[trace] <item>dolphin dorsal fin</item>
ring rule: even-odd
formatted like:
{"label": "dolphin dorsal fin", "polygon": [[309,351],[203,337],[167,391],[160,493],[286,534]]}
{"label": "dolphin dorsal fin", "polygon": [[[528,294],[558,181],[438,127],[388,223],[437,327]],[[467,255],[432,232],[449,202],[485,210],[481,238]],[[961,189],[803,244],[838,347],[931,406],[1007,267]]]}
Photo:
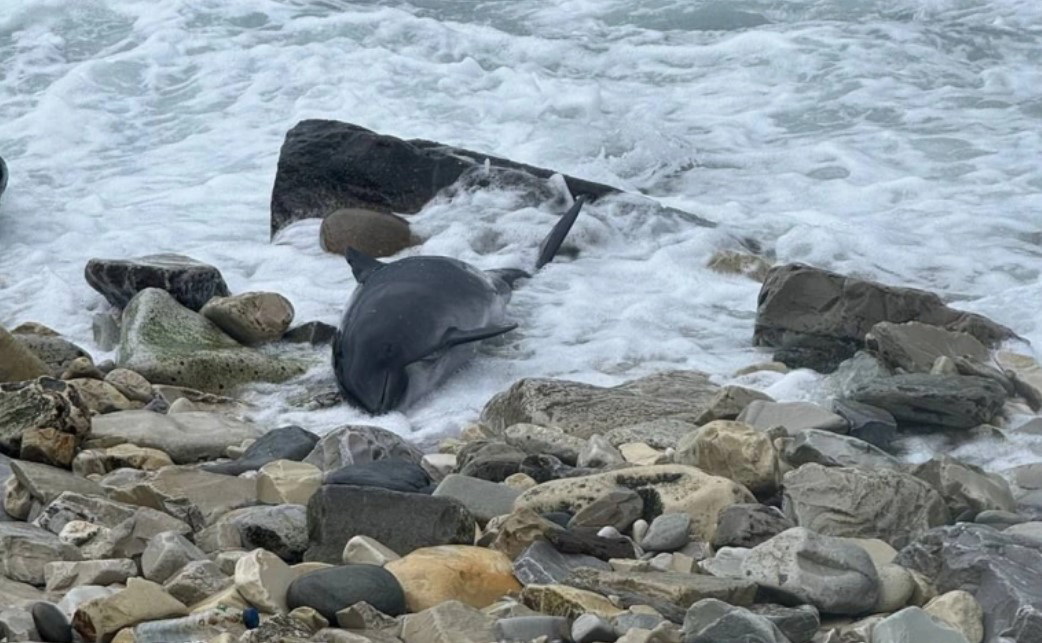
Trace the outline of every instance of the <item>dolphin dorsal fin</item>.
{"label": "dolphin dorsal fin", "polygon": [[580,195],[575,200],[573,205],[554,226],[551,231],[541,244],[539,255],[536,264],[536,270],[538,270],[553,259],[573,225],[586,199],[584,195]]}
{"label": "dolphin dorsal fin", "polygon": [[386,265],[374,258],[354,248],[349,246],[345,254],[348,262],[352,270],[355,280],[359,283],[363,283],[371,273]]}

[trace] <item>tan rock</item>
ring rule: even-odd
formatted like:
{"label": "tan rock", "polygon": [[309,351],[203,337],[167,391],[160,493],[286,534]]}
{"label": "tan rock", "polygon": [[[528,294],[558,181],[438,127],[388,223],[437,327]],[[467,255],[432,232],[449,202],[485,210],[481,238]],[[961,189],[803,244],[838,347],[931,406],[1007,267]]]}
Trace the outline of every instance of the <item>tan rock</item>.
{"label": "tan rock", "polygon": [[290,301],[280,294],[268,292],[249,292],[225,297],[215,297],[209,300],[199,312],[236,340],[247,345],[254,345],[279,339],[288,329],[294,317],[294,310]]}
{"label": "tan rock", "polygon": [[52,428],[35,428],[23,432],[20,450],[20,459],[27,460],[64,468],[69,468],[75,455],[76,443],[76,435],[60,432]]}
{"label": "tan rock", "polygon": [[893,562],[897,555],[897,550],[884,541],[874,538],[858,538],[838,537],[841,541],[856,545],[868,553],[876,567],[879,568]]}
{"label": "tan rock", "polygon": [[528,546],[537,541],[546,540],[546,533],[557,528],[555,524],[541,517],[535,510],[524,508],[515,511],[501,520],[493,519],[486,527],[486,532],[494,534],[490,548],[503,553],[512,560],[522,553]]}
{"label": "tan rock", "polygon": [[89,601],[81,605],[76,611],[73,618],[73,626],[87,641],[98,642],[107,640],[121,629],[132,626],[140,622],[173,618],[187,615],[188,611],[186,607],[163,590],[160,585],[141,578],[129,578],[126,588],[111,595]]}
{"label": "tan rock", "polygon": [[104,378],[104,374],[95,366],[90,358],[86,356],[81,356],[72,360],[69,365],[62,374],[60,379],[65,380],[71,380],[81,378],[87,378],[101,380]]}
{"label": "tan rock", "polygon": [[0,326],[0,383],[30,380],[50,373],[46,364],[2,326]]}
{"label": "tan rock", "polygon": [[744,423],[730,420],[714,420],[682,438],[673,457],[677,463],[696,467],[707,473],[724,477],[743,485],[755,493],[769,494],[776,490],[780,478],[777,452],[768,435]]}
{"label": "tan rock", "polygon": [[234,577],[234,586],[244,599],[259,610],[269,613],[287,613],[286,596],[289,585],[297,577],[288,565],[274,554],[262,549],[257,549],[237,560]]}
{"label": "tan rock", "polygon": [[329,621],[322,616],[318,611],[310,607],[303,606],[296,608],[289,612],[290,618],[300,622],[313,631],[317,631],[329,626]]}
{"label": "tan rock", "polygon": [[342,559],[345,564],[368,564],[382,566],[401,558],[398,554],[375,539],[367,536],[357,535],[349,539],[342,554]]}
{"label": "tan rock", "polygon": [[775,401],[766,394],[756,390],[734,385],[728,385],[719,390],[710,401],[707,410],[695,420],[696,424],[703,425],[715,420],[734,420],[748,404],[756,400],[767,401]]}
{"label": "tan rock", "polygon": [[621,444],[617,447],[627,462],[641,466],[648,466],[658,464],[665,464],[669,463],[670,459],[663,451],[658,450],[643,442],[632,442]]}
{"label": "tan rock", "polygon": [[605,597],[590,591],[563,585],[543,585],[533,584],[525,587],[520,594],[524,604],[540,613],[574,619],[585,613],[592,613],[607,619],[625,612],[613,604]]}
{"label": "tan rock", "polygon": [[259,470],[256,480],[258,498],[260,502],[270,504],[295,504],[306,505],[309,499],[322,484],[323,472],[317,467],[311,464],[287,460],[276,460],[265,465]]}
{"label": "tan rock", "polygon": [[739,377],[745,375],[762,372],[788,373],[789,369],[787,365],[781,362],[771,361],[752,364],[741,368],[735,371],[734,376]]}
{"label": "tan rock", "polygon": [[521,591],[521,586],[515,578],[511,560],[499,552],[479,547],[460,545],[446,545],[418,549],[398,560],[388,562],[385,566],[399,581],[405,593],[407,608],[413,612],[422,611],[446,601],[455,600],[479,609],[491,604],[508,593]]}
{"label": "tan rock", "polygon": [[141,402],[128,399],[117,388],[105,381],[89,378],[76,378],[68,380],[68,383],[76,389],[82,399],[89,409],[97,413],[108,413],[118,411],[140,409],[145,405]]}
{"label": "tan rock", "polygon": [[915,592],[915,584],[909,571],[898,565],[890,563],[877,567],[879,578],[879,596],[873,611],[879,613],[890,613],[898,611],[908,605],[909,601]]}
{"label": "tan rock", "polygon": [[983,611],[979,603],[972,594],[962,590],[955,590],[936,597],[929,601],[923,608],[930,615],[946,623],[963,634],[970,643],[981,643],[984,637],[983,618]]}
{"label": "tan rock", "polygon": [[190,609],[191,613],[196,614],[218,608],[242,610],[251,606],[249,602],[242,597],[235,586],[232,585],[198,603],[192,605]]}
{"label": "tan rock", "polygon": [[525,491],[537,485],[536,481],[528,475],[523,473],[517,473],[509,476],[504,480],[504,484],[519,491]]}
{"label": "tan rock", "polygon": [[370,256],[377,257],[390,256],[412,245],[409,223],[405,219],[389,213],[357,208],[343,208],[335,211],[324,218],[320,228],[320,243],[323,250],[343,256],[349,245]]}
{"label": "tan rock", "polygon": [[402,623],[401,638],[405,643],[488,643],[496,639],[493,629],[494,619],[471,607],[455,601],[449,601],[419,613],[405,616]]}
{"label": "tan rock", "polygon": [[4,483],[3,492],[3,505],[4,509],[8,515],[17,520],[27,520],[32,508],[32,498],[27,488],[20,483],[15,475],[10,475]]}
{"label": "tan rock", "polygon": [[767,260],[756,255],[748,254],[733,250],[720,250],[713,255],[707,265],[712,271],[724,274],[732,274],[745,276],[757,282],[763,282],[771,265]]}
{"label": "tan rock", "polygon": [[115,388],[128,399],[144,403],[149,402],[153,396],[152,386],[146,378],[135,371],[123,368],[116,368],[105,375],[104,381]]}
{"label": "tan rock", "polygon": [[932,581],[923,574],[914,570],[908,570],[911,576],[914,586],[913,593],[909,600],[909,605],[919,606],[923,606],[938,596],[938,592]]}

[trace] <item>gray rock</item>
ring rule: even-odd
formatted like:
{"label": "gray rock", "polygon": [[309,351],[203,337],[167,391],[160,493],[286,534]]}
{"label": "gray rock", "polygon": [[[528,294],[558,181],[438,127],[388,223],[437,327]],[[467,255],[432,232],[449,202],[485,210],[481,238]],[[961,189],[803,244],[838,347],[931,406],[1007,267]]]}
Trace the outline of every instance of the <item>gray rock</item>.
{"label": "gray rock", "polygon": [[763,392],[738,386],[730,385],[722,388],[712,398],[706,411],[698,418],[697,423],[701,425],[718,419],[735,420],[747,406],[754,401],[774,402],[773,398]]}
{"label": "gray rock", "polygon": [[740,641],[748,643],[789,643],[789,640],[773,622],[746,609],[734,606],[713,598],[706,598],[692,604],[685,614],[683,626],[683,643],[713,643],[725,641]]}
{"label": "gray rock", "polygon": [[379,566],[358,564],[336,566],[308,573],[295,579],[289,586],[286,597],[287,605],[291,610],[303,606],[314,608],[330,622],[337,622],[336,612],[364,600],[381,612],[390,616],[398,616],[406,611],[404,591],[398,581],[390,572]]}
{"label": "gray rock", "polygon": [[533,615],[535,616],[523,616],[501,619],[496,622],[494,629],[496,641],[504,643],[526,643],[544,636],[548,642],[568,641],[570,634],[570,624],[569,619],[558,616]]}
{"label": "gray rock", "polygon": [[587,527],[598,528],[610,526],[620,531],[625,531],[644,513],[644,501],[636,491],[625,487],[615,487],[600,495],[591,502],[577,511],[568,523],[568,528]]}
{"label": "gray rock", "polygon": [[76,389],[63,381],[43,377],[33,380],[0,384],[0,451],[16,455],[20,450],[23,434],[39,427],[50,427],[67,434],[80,436],[88,431],[90,411]]}
{"label": "gray rock", "polygon": [[286,342],[295,343],[305,343],[316,345],[330,344],[334,338],[337,328],[329,324],[319,321],[310,321],[299,325],[289,330],[283,335],[282,340]]}
{"label": "gray rock", "polygon": [[805,429],[816,429],[845,434],[849,428],[848,423],[840,416],[817,405],[807,402],[788,402],[784,403],[755,400],[745,407],[736,420],[742,422],[761,430],[766,430],[776,426],[784,426],[790,437]]}
{"label": "gray rock", "polygon": [[755,604],[746,609],[773,622],[792,643],[810,643],[820,627],[821,621],[818,611],[813,605],[803,605],[796,607],[788,607],[772,604]]}
{"label": "gray rock", "polygon": [[689,541],[690,515],[682,513],[666,513],[656,517],[651,523],[647,532],[640,544],[643,550],[657,552],[670,552],[683,548]]}
{"label": "gray rock", "polygon": [[284,504],[271,506],[253,506],[234,510],[221,517],[216,524],[231,524],[238,530],[241,546],[247,549],[264,548],[290,563],[300,562],[308,546],[308,529],[306,508],[302,505]]}
{"label": "gray rock", "polygon": [[216,519],[232,510],[257,504],[256,480],[210,473],[189,467],[168,466],[152,474],[123,480],[112,480],[120,469],[104,478],[110,498],[156,508],[180,518],[197,530],[213,523]]}
{"label": "gray rock", "polygon": [[816,464],[807,464],[784,475],[783,511],[798,524],[824,535],[882,539],[895,547],[900,547],[932,527],[947,523],[949,516],[944,500],[930,485],[909,474],[890,470],[868,470],[855,467],[826,467]]}
{"label": "gray rock", "polygon": [[574,571],[564,584],[598,593],[604,596],[613,595],[619,596],[624,607],[643,604],[652,606],[668,619],[678,622],[682,622],[684,610],[693,603],[704,598],[716,598],[734,605],[751,605],[756,595],[756,584],[745,579],[721,578],[700,574],[654,571],[638,572],[605,571],[583,568]]}
{"label": "gray rock", "polygon": [[518,448],[531,455],[549,454],[555,456],[563,462],[570,465],[576,465],[580,453],[587,444],[583,440],[567,434],[559,429],[529,424],[518,424],[507,428],[504,432],[504,437],[507,443]]}
{"label": "gray rock", "polygon": [[34,624],[41,640],[51,643],[72,643],[73,639],[72,627],[68,618],[56,605],[46,602],[40,602],[33,605],[31,613]]}
{"label": "gray rock", "polygon": [[953,359],[966,356],[982,362],[988,359],[988,350],[981,342],[971,335],[963,332],[953,332],[937,326],[915,322],[898,323],[881,322],[874,325],[865,338],[867,348],[877,354],[893,367],[912,373],[928,373],[937,359],[943,356]]}
{"label": "gray rock", "polygon": [[79,561],[82,557],[77,549],[60,541],[54,534],[35,526],[22,523],[5,522],[0,524],[0,574],[11,580],[42,587],[46,583],[45,568],[47,563],[58,561]]}
{"label": "gray rock", "polygon": [[409,224],[405,219],[388,212],[357,208],[343,208],[330,213],[323,219],[320,229],[320,242],[323,250],[343,257],[349,246],[373,257],[387,257],[395,254],[411,245],[411,236]]}
{"label": "gray rock", "polygon": [[49,375],[59,379],[77,358],[90,358],[89,354],[82,348],[47,329],[46,332],[40,332],[41,327],[34,325],[23,325],[12,330],[12,335],[24,346],[34,354],[46,365]]}
{"label": "gray rock", "polygon": [[753,344],[760,346],[780,346],[791,336],[814,336],[859,345],[874,325],[884,321],[897,323],[917,321],[971,334],[988,347],[1015,336],[1012,331],[981,316],[952,309],[946,306],[937,295],[926,291],[888,286],[799,264],[788,264],[772,267],[759,294]]}
{"label": "gray rock", "polygon": [[1009,526],[1002,530],[1004,533],[1036,541],[1042,547],[1042,521],[1031,521]]}
{"label": "gray rock", "polygon": [[496,431],[503,431],[514,424],[529,423],[559,428],[569,434],[582,439],[620,427],[662,418],[670,418],[693,421],[703,412],[718,389],[704,374],[692,371],[674,371],[632,381],[613,388],[606,388],[562,380],[542,379],[523,379],[491,399],[482,412],[482,421]]}
{"label": "gray rock", "polygon": [[825,466],[858,466],[870,469],[891,469],[898,470],[902,467],[900,461],[878,448],[860,439],[827,431],[810,429],[801,431],[785,444],[782,455],[788,464],[794,468],[809,463],[816,463]]}
{"label": "gray rock", "polygon": [[86,496],[104,496],[106,492],[96,483],[83,477],[77,476],[66,470],[42,464],[16,460],[11,460],[10,465],[12,472],[22,487],[27,490],[31,497],[42,505],[49,503],[65,492],[72,492]]}
{"label": "gray rock", "polygon": [[203,465],[202,470],[228,475],[238,475],[247,471],[254,471],[275,460],[302,461],[312,452],[319,441],[319,436],[298,426],[287,426],[274,429],[262,435],[246,449],[240,457],[232,461]]}
{"label": "gray rock", "polygon": [[951,516],[955,517],[968,513],[975,515],[985,510],[1015,511],[1016,504],[1009,485],[1004,478],[996,474],[988,474],[979,467],[964,463],[947,456],[935,456],[934,458],[915,467],[913,474],[931,485],[940,492],[948,507]]}
{"label": "gray rock", "polygon": [[602,468],[622,464],[626,461],[620,451],[614,447],[608,437],[601,435],[591,435],[583,446],[577,458],[577,463],[579,467]]}
{"label": "gray rock", "polygon": [[832,411],[846,419],[850,427],[848,434],[852,437],[857,438],[884,450],[889,448],[896,436],[897,428],[897,421],[889,411],[851,400],[843,399],[834,399],[832,403]]}
{"label": "gray rock", "polygon": [[139,446],[158,449],[168,454],[176,464],[221,458],[229,447],[237,446],[247,439],[259,439],[263,434],[263,430],[252,424],[238,420],[225,414],[201,411],[188,412],[165,415],[144,410],[110,413],[96,416],[92,419],[90,436],[86,444],[88,448],[110,447],[118,444],[131,443]]}
{"label": "gray rock", "polygon": [[[551,462],[563,467],[563,463],[551,456],[530,456],[518,448],[502,442],[486,440],[476,440],[464,444],[457,454],[457,466],[459,474],[495,482],[501,482],[511,475],[521,471],[522,462],[531,457],[535,460]],[[554,477],[551,470],[550,480]],[[533,476],[537,481],[541,478]]]}
{"label": "gray rock", "polygon": [[850,396],[853,400],[884,409],[891,413],[900,424],[937,426],[966,429],[991,421],[1001,409],[1006,399],[1006,393],[1002,386],[993,380],[976,376],[915,374],[907,374],[869,381],[853,392]]}
{"label": "gray rock", "polygon": [[377,427],[362,425],[346,425],[324,434],[304,461],[314,465],[325,471],[332,471],[347,465],[386,459],[398,459],[421,463],[423,455],[420,450],[393,432]]}
{"label": "gray rock", "polygon": [[150,621],[135,625],[131,630],[134,641],[138,643],[154,642],[171,643],[187,643],[195,641],[206,641],[214,639],[225,633],[232,635],[237,640],[245,630],[241,610],[228,610],[217,608],[196,613],[183,617]]}
{"label": "gray rock", "polygon": [[574,643],[614,643],[618,637],[612,624],[597,614],[588,613],[580,616],[572,623],[571,636]]}
{"label": "gray rock", "polygon": [[35,626],[34,620],[30,611],[26,608],[5,606],[0,608],[0,636],[5,641],[34,641],[40,638]]}
{"label": "gray rock", "polygon": [[6,329],[0,324],[0,383],[25,381],[32,380],[50,373],[48,366]]}
{"label": "gray rock", "polygon": [[539,540],[527,547],[514,561],[514,574],[523,585],[537,584],[541,585],[562,584],[574,570],[585,567],[607,571],[611,569],[610,564],[597,558],[581,554],[562,554],[549,543]]}
{"label": "gray rock", "polygon": [[[162,531],[174,531],[181,534],[191,534],[191,528],[188,524],[154,508],[119,502],[100,496],[87,496],[73,492],[66,491],[44,506],[33,523],[55,534],[60,534],[67,524],[73,521],[85,521],[101,527],[113,528],[127,520],[140,518],[140,525],[136,532],[139,537],[149,538]],[[153,533],[145,530],[146,524],[157,528]]]}
{"label": "gray rock", "polygon": [[713,547],[740,547],[751,548],[796,525],[777,508],[756,503],[751,504],[737,504],[727,507],[720,512],[713,543]]}
{"label": "gray rock", "polygon": [[42,590],[29,584],[8,579],[0,572],[0,605],[16,607],[29,607],[36,602],[48,599]]}
{"label": "gray rock", "polygon": [[[984,614],[984,640],[991,641],[1009,628],[1029,626],[1031,611],[1042,609],[1042,583],[1037,582],[1042,575],[1042,546],[1036,541],[999,531],[983,525],[962,523],[930,530],[901,550],[894,562],[908,569],[919,572],[932,581],[940,594],[960,589],[971,593],[979,602]],[[1032,639],[1014,639],[1025,642]]]}
{"label": "gray rock", "polygon": [[681,439],[689,433],[698,429],[700,425],[694,420],[687,421],[668,417],[615,428],[603,434],[612,446],[635,442],[643,442],[656,449],[675,448]]}
{"label": "gray rock", "polygon": [[124,584],[128,578],[139,575],[137,565],[130,559],[105,559],[73,562],[54,562],[46,564],[44,571],[46,583],[46,591],[51,592],[66,590],[74,586],[89,585],[101,585]]}
{"label": "gray rock", "polygon": [[448,498],[397,492],[376,488],[330,485],[323,485],[310,499],[307,508],[309,546],[304,560],[334,563],[340,562],[346,542],[356,535],[370,536],[402,556],[421,547],[445,544],[472,544],[474,539],[475,519],[458,501]]}
{"label": "gray rock", "polygon": [[670,622],[660,614],[642,611],[638,612],[628,610],[617,615],[612,618],[612,624],[616,633],[620,636],[624,635],[629,631],[633,629],[653,630],[664,623]]}
{"label": "gray rock", "polygon": [[95,313],[92,317],[92,335],[95,343],[99,349],[106,352],[114,350],[118,344],[120,333],[121,311],[113,311],[109,312]]}
{"label": "gray rock", "polygon": [[493,618],[473,608],[458,601],[447,601],[436,606],[415,614],[408,615],[402,621],[401,639],[407,643],[487,643],[496,639]]}
{"label": "gray rock", "polygon": [[755,583],[787,592],[829,614],[857,614],[871,610],[876,602],[879,590],[879,578],[871,557],[861,548],[838,539],[819,535],[802,527],[794,527],[753,548],[741,563],[741,572],[744,578]]}
{"label": "gray rock", "polygon": [[162,584],[179,571],[189,562],[194,561],[207,560],[206,554],[192,543],[179,534],[172,532],[164,532],[155,536],[147,545],[141,559],[141,566],[144,577],[151,581]]}
{"label": "gray rock", "polygon": [[899,611],[888,616],[876,624],[872,629],[871,643],[916,643],[921,641],[933,643],[969,643],[963,634],[933,618],[920,608],[912,606]]}
{"label": "gray rock", "polygon": [[514,502],[521,492],[504,484],[454,474],[450,474],[437,486],[432,495],[436,497],[453,498],[458,501],[482,524],[486,523],[494,517],[510,513]]}
{"label": "gray rock", "polygon": [[226,297],[215,297],[209,300],[199,312],[235,340],[243,344],[252,346],[279,339],[289,327],[294,315],[294,309],[290,301],[280,294],[269,292],[248,292]]}
{"label": "gray rock", "polygon": [[85,270],[85,276],[89,285],[103,295],[110,304],[117,308],[125,308],[134,296],[145,289],[158,288],[170,293],[178,302],[196,312],[212,297],[230,295],[228,288],[217,268],[182,255],[170,254],[157,254],[122,260],[90,259]]}
{"label": "gray rock", "polygon": [[179,304],[165,291],[149,288],[136,295],[124,311],[117,365],[136,371],[153,383],[185,386],[208,392],[224,394],[237,385],[256,381],[281,382],[304,372],[304,363],[270,355],[241,345],[204,317]]}
{"label": "gray rock", "polygon": [[200,560],[187,562],[183,568],[168,579],[164,584],[164,589],[172,596],[186,605],[193,605],[229,587],[233,581],[230,577],[221,572],[216,563],[210,560]]}
{"label": "gray rock", "polygon": [[419,464],[409,461],[393,459],[385,459],[371,462],[351,464],[334,471],[328,472],[323,477],[324,484],[347,485],[377,487],[395,491],[411,493],[430,493],[431,480],[425,469]]}

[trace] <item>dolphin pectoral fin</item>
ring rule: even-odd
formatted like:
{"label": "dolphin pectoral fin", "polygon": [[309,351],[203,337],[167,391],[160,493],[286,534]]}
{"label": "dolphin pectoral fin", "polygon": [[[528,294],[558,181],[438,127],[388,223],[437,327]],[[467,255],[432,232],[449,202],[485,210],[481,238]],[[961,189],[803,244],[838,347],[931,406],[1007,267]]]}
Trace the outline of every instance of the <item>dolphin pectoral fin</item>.
{"label": "dolphin pectoral fin", "polygon": [[384,266],[385,264],[370,256],[354,248],[349,246],[345,254],[347,261],[351,267],[355,280],[359,283],[363,283],[370,274],[376,270]]}
{"label": "dolphin pectoral fin", "polygon": [[573,206],[563,215],[540,245],[540,250],[536,265],[536,271],[553,259],[573,225],[586,199],[583,194],[576,198]]}
{"label": "dolphin pectoral fin", "polygon": [[466,330],[455,328],[451,328],[446,331],[441,344],[444,347],[450,347],[472,342],[486,339],[506,333],[517,328],[518,324],[507,324],[503,325],[491,325],[484,327],[474,329]]}

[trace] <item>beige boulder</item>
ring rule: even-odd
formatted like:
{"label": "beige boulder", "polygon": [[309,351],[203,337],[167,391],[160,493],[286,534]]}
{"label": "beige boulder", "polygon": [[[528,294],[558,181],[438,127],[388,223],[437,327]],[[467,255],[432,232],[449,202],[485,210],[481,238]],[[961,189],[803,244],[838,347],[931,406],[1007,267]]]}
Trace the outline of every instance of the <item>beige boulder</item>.
{"label": "beige boulder", "polygon": [[260,611],[274,614],[287,612],[286,596],[289,586],[297,576],[289,566],[277,556],[263,549],[257,549],[238,559],[235,565],[234,586],[240,596]]}
{"label": "beige boulder", "polygon": [[139,409],[143,407],[145,403],[129,399],[113,385],[105,381],[91,378],[75,378],[67,380],[70,386],[75,387],[81,398],[89,409],[97,413],[108,413],[118,411]]}
{"label": "beige boulder", "polygon": [[769,494],[776,490],[780,478],[778,454],[768,434],[741,422],[726,420],[714,420],[681,439],[674,457],[676,463],[696,467],[709,474],[718,475],[743,485],[754,493]]}
{"label": "beige boulder", "polygon": [[384,257],[393,255],[411,245],[411,236],[409,224],[405,219],[390,213],[357,208],[343,208],[335,211],[324,218],[320,228],[320,242],[322,249],[328,252],[343,256],[349,246],[373,257]]}
{"label": "beige boulder", "polygon": [[355,535],[346,543],[342,558],[344,564],[367,564],[383,566],[392,561],[398,560],[400,556],[395,552],[375,539],[364,535]]}
{"label": "beige boulder", "polygon": [[564,585],[546,585],[532,584],[525,587],[521,593],[522,602],[527,606],[543,614],[574,619],[586,613],[591,613],[606,619],[610,619],[624,611],[612,604],[606,597],[594,592]]}
{"label": "beige boulder", "polygon": [[286,460],[276,460],[262,466],[256,478],[258,500],[263,503],[272,504],[295,504],[306,505],[309,499],[322,483],[323,473],[319,468],[309,463]]}
{"label": "beige boulder", "polygon": [[973,595],[963,590],[955,590],[938,596],[927,602],[923,609],[930,615],[946,623],[963,634],[970,643],[979,643],[984,639],[983,616],[982,607]]}
{"label": "beige boulder", "polygon": [[57,429],[47,427],[26,430],[22,435],[22,441],[20,447],[20,459],[47,464],[53,466],[66,468],[70,466],[75,454],[77,440],[75,435],[58,431]]}
{"label": "beige boulder", "polygon": [[511,560],[500,552],[479,547],[460,545],[445,545],[418,549],[399,559],[388,562],[384,567],[397,578],[404,591],[408,609],[413,612],[419,612],[444,602],[454,600],[479,609],[489,605],[508,593],[521,591],[521,586],[515,578]]}
{"label": "beige boulder", "polygon": [[234,339],[246,345],[254,345],[279,339],[288,329],[294,317],[294,309],[290,301],[280,294],[268,292],[249,292],[225,297],[214,297],[205,304],[200,312],[205,317]]}
{"label": "beige boulder", "polygon": [[85,640],[92,642],[99,642],[107,640],[120,630],[142,622],[173,618],[187,615],[188,611],[185,605],[173,598],[159,584],[140,578],[129,578],[126,588],[110,595],[89,601],[79,606],[73,617],[73,626]]}

